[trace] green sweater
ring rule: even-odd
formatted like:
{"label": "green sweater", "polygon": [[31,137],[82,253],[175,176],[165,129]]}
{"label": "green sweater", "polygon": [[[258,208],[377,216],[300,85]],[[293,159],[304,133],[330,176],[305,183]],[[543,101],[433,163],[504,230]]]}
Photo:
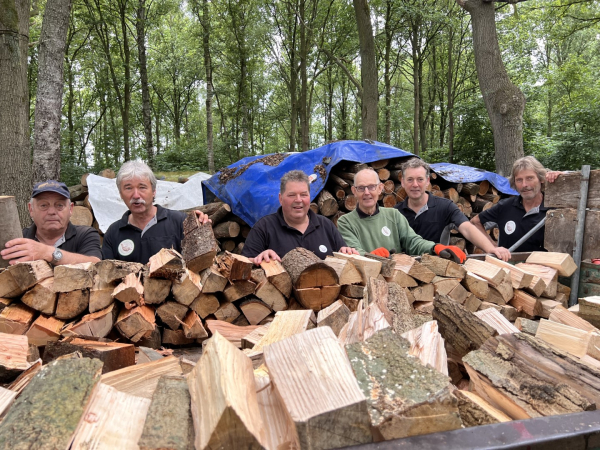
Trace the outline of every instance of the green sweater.
{"label": "green sweater", "polygon": [[396,208],[379,208],[379,213],[370,217],[360,218],[356,210],[342,216],[338,220],[338,228],[347,245],[358,250],[361,255],[381,247],[389,250],[394,249],[398,253],[402,252],[411,255],[421,255],[425,253],[432,253],[435,243],[424,239],[415,233],[404,216]]}

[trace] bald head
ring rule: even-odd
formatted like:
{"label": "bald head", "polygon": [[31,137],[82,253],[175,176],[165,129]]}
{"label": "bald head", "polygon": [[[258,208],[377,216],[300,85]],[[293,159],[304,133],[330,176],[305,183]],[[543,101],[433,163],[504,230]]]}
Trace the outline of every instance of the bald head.
{"label": "bald head", "polygon": [[380,181],[377,173],[371,169],[364,169],[357,173],[354,178],[354,186],[352,187],[352,191],[356,198],[358,203],[358,207],[365,213],[369,214],[373,214],[376,210],[378,198],[381,193],[383,186]]}
{"label": "bald head", "polygon": [[379,184],[380,180],[378,174],[372,168],[366,168],[368,169],[363,169],[356,173],[354,177],[354,185],[362,185],[360,184],[366,185]]}

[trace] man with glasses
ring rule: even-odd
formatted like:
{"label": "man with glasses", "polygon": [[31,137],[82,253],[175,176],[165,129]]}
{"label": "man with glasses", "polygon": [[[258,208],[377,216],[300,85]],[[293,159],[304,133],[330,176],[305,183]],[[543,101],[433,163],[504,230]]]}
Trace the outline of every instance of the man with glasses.
{"label": "man with glasses", "polygon": [[100,240],[97,230],[87,226],[76,226],[70,223],[70,219],[73,209],[69,191],[65,184],[54,180],[50,180],[35,184],[28,207],[33,224],[23,230],[23,238],[14,239],[6,243],[6,247],[0,253],[3,259],[10,260],[10,264],[21,262],[37,260],[45,260],[55,265],[100,261],[101,257]]}
{"label": "man with glasses", "polygon": [[413,158],[402,165],[402,178],[401,183],[408,197],[394,207],[406,217],[412,229],[423,238],[437,242],[449,242],[449,227],[452,223],[464,237],[487,253],[493,254],[498,258],[508,262],[511,256],[509,251],[503,247],[496,247],[487,235],[474,226],[452,201],[428,194],[426,190],[430,180],[430,166],[418,158]]}
{"label": "man with glasses", "polygon": [[347,244],[357,249],[361,255],[368,252],[388,258],[391,249],[411,255],[418,255],[429,253],[452,259],[461,263],[466,259],[465,255],[458,247],[441,245],[424,239],[413,231],[405,217],[397,210],[393,208],[380,208],[377,203],[383,187],[376,172],[371,169],[365,169],[358,172],[355,176],[352,191],[357,200],[357,208],[353,211],[340,217],[338,221],[338,227]]}

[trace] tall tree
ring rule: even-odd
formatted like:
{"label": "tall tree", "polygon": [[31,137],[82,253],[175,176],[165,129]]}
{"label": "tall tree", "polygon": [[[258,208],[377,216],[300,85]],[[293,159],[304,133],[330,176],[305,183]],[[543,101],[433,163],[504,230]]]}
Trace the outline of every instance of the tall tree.
{"label": "tall tree", "polygon": [[146,0],[138,0],[136,23],[136,37],[138,52],[138,56],[141,88],[142,92],[142,112],[145,140],[145,145],[148,164],[153,168],[154,162],[154,149],[152,135],[152,124],[150,100],[150,90],[148,80],[146,46],[146,20],[149,7],[146,6]]}
{"label": "tall tree", "polygon": [[28,104],[28,72],[27,68],[29,35],[29,0],[5,0],[0,3],[0,155],[2,155],[2,164],[0,164],[0,195],[11,195],[16,197],[21,224],[25,226],[29,224],[30,220],[26,204],[31,191],[31,163],[29,141]]}

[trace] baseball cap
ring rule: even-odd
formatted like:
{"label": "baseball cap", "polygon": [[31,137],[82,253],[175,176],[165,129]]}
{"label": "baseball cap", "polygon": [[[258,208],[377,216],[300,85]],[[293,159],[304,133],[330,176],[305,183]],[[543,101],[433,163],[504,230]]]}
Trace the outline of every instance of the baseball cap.
{"label": "baseball cap", "polygon": [[32,194],[32,198],[44,192],[53,192],[59,194],[68,199],[70,199],[70,193],[66,184],[55,180],[47,180],[47,181],[36,183],[34,186]]}

